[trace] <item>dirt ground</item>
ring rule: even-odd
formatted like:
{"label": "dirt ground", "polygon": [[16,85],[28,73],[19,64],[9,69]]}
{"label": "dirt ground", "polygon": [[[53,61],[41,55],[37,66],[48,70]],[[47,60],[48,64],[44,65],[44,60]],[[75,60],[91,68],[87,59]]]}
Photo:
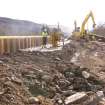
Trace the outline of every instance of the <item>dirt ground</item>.
{"label": "dirt ground", "polygon": [[[104,69],[105,65],[104,61],[105,61],[104,55],[105,57],[105,44],[101,42],[87,42],[83,40],[79,41],[75,41],[73,40],[68,44],[64,46],[63,50],[59,51],[49,52],[41,52],[37,51],[33,52],[17,52],[16,54],[6,55],[0,56],[0,105],[65,105],[65,102],[66,98],[75,94],[78,92],[85,92],[86,94],[86,98],[81,101],[81,100],[68,104],[69,105],[103,105],[105,104],[99,96],[98,98],[96,93],[99,91],[102,91],[104,96],[105,90],[105,83],[104,77],[105,71]],[[88,79],[84,74],[83,75],[84,71],[88,74],[90,74],[89,75]],[[44,100],[39,102],[37,102],[34,97],[38,97],[37,99]]]}

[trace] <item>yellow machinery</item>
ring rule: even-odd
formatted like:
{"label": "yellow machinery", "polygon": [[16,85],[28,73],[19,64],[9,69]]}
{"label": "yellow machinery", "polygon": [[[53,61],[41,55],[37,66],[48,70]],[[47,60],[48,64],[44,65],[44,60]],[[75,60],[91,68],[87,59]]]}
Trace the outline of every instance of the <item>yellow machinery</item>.
{"label": "yellow machinery", "polygon": [[58,29],[54,28],[52,32],[51,33],[51,41],[52,47],[58,47],[58,42],[60,42],[60,33]]}
{"label": "yellow machinery", "polygon": [[93,23],[93,27],[94,29],[96,24],[95,23],[94,17],[92,11],[90,11],[90,12],[85,18],[82,24],[81,29],[79,27],[78,28],[75,20],[74,26],[75,24],[75,29],[73,33],[73,37],[78,38],[82,38],[87,36],[88,35],[92,35],[93,37],[93,35],[89,33],[88,34],[86,29],[85,31],[85,26],[90,17],[92,18]]}
{"label": "yellow machinery", "polygon": [[51,39],[52,48],[53,47],[58,47],[58,43],[59,43],[61,39],[61,35],[63,34],[61,31],[60,26],[59,28],[59,24],[58,22],[58,27],[57,28],[53,28],[52,32],[50,33],[51,35],[50,39]]}

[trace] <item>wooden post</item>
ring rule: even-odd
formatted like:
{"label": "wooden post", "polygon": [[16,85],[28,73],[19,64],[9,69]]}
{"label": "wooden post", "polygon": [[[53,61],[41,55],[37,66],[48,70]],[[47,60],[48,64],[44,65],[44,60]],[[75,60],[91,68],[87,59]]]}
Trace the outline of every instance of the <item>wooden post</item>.
{"label": "wooden post", "polygon": [[7,52],[9,55],[10,51],[10,39],[6,39],[7,41]]}
{"label": "wooden post", "polygon": [[20,41],[20,37],[18,40],[19,51],[21,48]]}
{"label": "wooden post", "polygon": [[26,38],[24,38],[24,48],[27,48],[26,43]]}
{"label": "wooden post", "polygon": [[16,39],[12,39],[13,45],[13,53],[17,52],[16,51]]}
{"label": "wooden post", "polygon": [[4,39],[1,39],[1,54],[5,53],[4,52]]}
{"label": "wooden post", "polygon": [[31,48],[31,38],[29,38],[29,48]]}
{"label": "wooden post", "polygon": [[35,47],[34,36],[32,39],[32,47]]}
{"label": "wooden post", "polygon": [[24,49],[24,38],[22,38],[22,49]]}

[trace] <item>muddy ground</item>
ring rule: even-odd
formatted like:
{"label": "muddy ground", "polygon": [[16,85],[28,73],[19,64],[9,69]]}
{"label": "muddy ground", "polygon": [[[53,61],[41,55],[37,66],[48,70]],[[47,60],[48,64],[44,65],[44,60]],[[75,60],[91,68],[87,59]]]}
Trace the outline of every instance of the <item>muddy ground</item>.
{"label": "muddy ground", "polygon": [[[104,81],[105,75],[105,69],[104,71],[105,64],[104,59],[105,61],[105,44],[101,42],[93,41],[95,42],[87,42],[83,40],[79,41],[74,41],[73,39],[70,43],[64,46],[63,50],[59,51],[49,52],[43,52],[43,53],[38,51],[36,52],[18,52],[15,54],[8,55],[4,55],[0,57],[0,105],[65,105],[65,102],[66,98],[75,94],[78,92],[83,92],[87,93],[85,99],[69,103],[68,105],[103,105],[105,104],[100,97],[98,97],[96,93],[99,91],[102,91],[104,96],[105,90],[105,79]],[[84,72],[85,70],[85,74],[86,74],[90,75],[88,77],[83,74]],[[38,102],[35,99],[35,97],[38,97]]]}

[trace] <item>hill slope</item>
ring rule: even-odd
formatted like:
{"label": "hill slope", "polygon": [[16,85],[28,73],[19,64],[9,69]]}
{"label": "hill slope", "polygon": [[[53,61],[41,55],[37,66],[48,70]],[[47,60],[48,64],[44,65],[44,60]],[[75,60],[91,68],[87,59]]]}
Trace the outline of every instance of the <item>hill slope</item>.
{"label": "hill slope", "polygon": [[[11,18],[0,17],[0,35],[39,35],[41,30],[42,24],[35,23],[30,21],[22,20],[11,19]],[[65,35],[69,35],[70,31],[69,28],[68,28],[64,26],[60,26],[60,27],[62,31]],[[49,30],[52,31],[52,28],[57,28],[57,26],[55,25],[49,25],[47,26],[51,29]]]}
{"label": "hill slope", "polygon": [[0,35],[27,35],[34,34],[34,35],[39,33],[41,28],[41,24],[38,24],[33,22],[21,20],[17,20],[8,18],[0,17]]}

